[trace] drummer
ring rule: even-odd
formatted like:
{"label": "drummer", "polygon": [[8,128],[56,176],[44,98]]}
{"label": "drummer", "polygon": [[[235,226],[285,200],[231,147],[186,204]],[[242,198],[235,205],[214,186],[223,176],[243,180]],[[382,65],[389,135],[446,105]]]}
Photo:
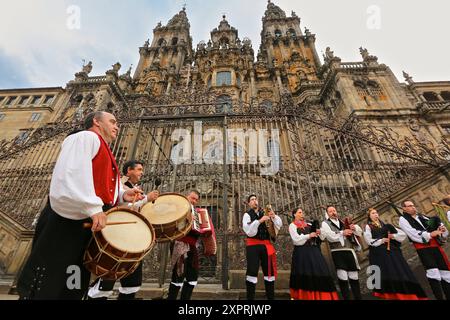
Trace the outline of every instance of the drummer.
{"label": "drummer", "polygon": [[[199,239],[200,235],[191,230],[186,236],[174,242],[172,253],[172,276],[167,299],[170,300],[176,300],[181,287],[181,300],[191,300],[192,293],[197,284],[199,269],[199,253],[197,247],[197,242]],[[195,190],[191,190],[187,196],[187,198],[191,204],[194,210],[200,198],[200,193]]]}
{"label": "drummer", "polygon": [[[139,291],[142,284],[142,263],[140,263],[138,268],[131,274],[120,280],[121,286],[119,289],[119,293],[118,300],[134,300],[137,292]],[[122,173],[124,175],[121,180],[124,188],[126,190],[132,189],[139,184],[144,173],[144,163],[136,160],[131,160],[124,164]],[[88,296],[88,300],[107,300],[113,292],[115,281],[112,281],[99,279],[95,282],[94,286],[89,289]],[[130,206],[136,210],[148,202],[155,201],[159,195],[159,191],[156,190],[149,193],[141,200],[134,203],[129,203]]]}
{"label": "drummer", "polygon": [[[119,130],[117,121],[113,114],[99,111],[88,115],[84,121],[84,130],[67,137],[64,141],[52,175],[49,197],[49,201],[40,216],[38,223],[40,228],[33,241],[33,245],[30,255],[18,280],[17,288],[21,299],[80,300],[85,294],[89,285],[90,273],[83,265],[83,255],[94,231],[101,231],[107,225],[105,212],[120,203],[144,199],[140,191],[136,189],[124,190],[120,182],[120,177],[115,158],[108,146],[116,139]],[[84,229],[83,224],[92,220],[92,230]]]}

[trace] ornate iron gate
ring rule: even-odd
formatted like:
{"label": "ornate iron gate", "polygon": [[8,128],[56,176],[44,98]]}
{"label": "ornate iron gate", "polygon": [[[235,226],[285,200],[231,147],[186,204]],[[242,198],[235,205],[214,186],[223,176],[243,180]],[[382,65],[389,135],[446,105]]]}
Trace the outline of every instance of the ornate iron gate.
{"label": "ornate iron gate", "polygon": [[[352,119],[340,119],[316,112],[301,112],[300,107],[293,105],[275,106],[270,110],[258,106],[205,103],[197,104],[153,106],[136,109],[133,115],[120,115],[121,131],[112,148],[120,165],[132,158],[144,161],[146,166],[143,189],[152,190],[156,177],[162,180],[160,191],[186,193],[193,188],[201,192],[200,206],[208,207],[217,230],[219,252],[216,259],[201,257],[201,281],[220,282],[227,288],[229,269],[245,269],[244,235],[241,229],[241,218],[247,207],[244,202],[248,193],[258,193],[261,204],[271,203],[287,225],[291,210],[301,206],[308,215],[321,219],[324,205],[334,204],[342,214],[359,215],[369,207],[408,185],[425,173],[447,163],[450,159],[450,147],[445,142],[437,146],[420,144],[409,137],[401,137],[391,129],[370,127]],[[77,124],[61,123],[38,129],[27,141],[11,142],[0,150],[0,210],[26,228],[32,229],[32,223],[46,199],[52,170],[58,154],[60,143]],[[161,284],[171,272],[164,246],[156,247],[145,261],[144,268],[145,279],[149,281],[158,279]],[[290,267],[291,242],[285,227],[277,243],[279,254],[278,262],[282,270]]]}

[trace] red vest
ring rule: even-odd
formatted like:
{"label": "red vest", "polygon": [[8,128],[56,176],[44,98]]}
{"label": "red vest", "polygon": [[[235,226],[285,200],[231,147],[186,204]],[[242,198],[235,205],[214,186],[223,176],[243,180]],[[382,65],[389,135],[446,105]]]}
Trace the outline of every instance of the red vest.
{"label": "red vest", "polygon": [[98,152],[92,161],[94,187],[97,196],[102,199],[104,205],[115,206],[114,196],[116,191],[118,192],[118,182],[120,178],[119,171],[115,158],[108,145],[102,137],[97,134],[100,141],[100,147]]}

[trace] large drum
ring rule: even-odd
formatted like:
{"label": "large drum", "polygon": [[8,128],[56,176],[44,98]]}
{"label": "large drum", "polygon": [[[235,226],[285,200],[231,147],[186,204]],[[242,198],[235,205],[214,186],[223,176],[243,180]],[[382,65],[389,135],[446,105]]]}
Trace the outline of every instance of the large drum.
{"label": "large drum", "polygon": [[103,279],[108,280],[119,280],[135,271],[144,257],[150,252],[155,243],[155,233],[154,229],[148,221],[139,213],[130,209],[118,207],[120,208],[114,208],[107,212],[107,224],[114,224],[108,225],[102,230],[93,234],[93,237],[84,255],[84,265],[90,272]]}
{"label": "large drum", "polygon": [[154,203],[146,203],[141,209],[140,213],[151,223],[155,230],[157,242],[167,242],[179,239],[187,235],[191,229],[192,225],[192,207],[188,199],[182,195],[173,193],[161,194]]}

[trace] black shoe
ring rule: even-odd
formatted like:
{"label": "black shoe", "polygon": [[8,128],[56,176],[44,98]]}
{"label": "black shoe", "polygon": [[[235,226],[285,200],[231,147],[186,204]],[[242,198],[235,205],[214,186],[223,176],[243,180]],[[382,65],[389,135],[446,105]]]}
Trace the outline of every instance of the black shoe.
{"label": "black shoe", "polygon": [[108,300],[108,298],[106,297],[94,298],[90,298],[92,297],[87,296],[87,300],[97,300],[101,301],[102,300]]}
{"label": "black shoe", "polygon": [[137,299],[135,297],[136,293],[128,294],[119,293],[118,299],[116,300],[133,300]]}

